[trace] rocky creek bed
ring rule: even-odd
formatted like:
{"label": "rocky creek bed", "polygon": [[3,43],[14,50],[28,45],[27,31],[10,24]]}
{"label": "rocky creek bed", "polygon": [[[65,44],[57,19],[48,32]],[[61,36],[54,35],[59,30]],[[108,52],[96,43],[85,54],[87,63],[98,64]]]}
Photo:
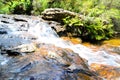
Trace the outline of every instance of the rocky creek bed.
{"label": "rocky creek bed", "polygon": [[[65,40],[61,39],[51,27],[55,27],[58,26],[60,27],[59,23],[52,21],[51,22],[43,20],[40,16],[36,16],[14,15],[2,15],[1,13],[0,18],[0,80],[105,80],[103,79],[111,80],[119,80],[120,78],[120,57],[118,54],[112,55],[113,54],[108,54],[107,51],[102,49],[100,50],[95,51],[84,46],[80,44],[74,44],[69,40]],[[117,47],[119,48],[119,44]]]}

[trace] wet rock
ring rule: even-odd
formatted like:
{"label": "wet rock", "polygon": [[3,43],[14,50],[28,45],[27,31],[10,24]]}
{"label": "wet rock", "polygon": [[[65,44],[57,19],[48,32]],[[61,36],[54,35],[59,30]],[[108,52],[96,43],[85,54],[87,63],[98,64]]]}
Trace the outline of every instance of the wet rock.
{"label": "wet rock", "polygon": [[103,48],[108,51],[112,53],[119,54],[120,54],[120,39],[119,38],[115,38],[113,39],[107,40],[103,42]]}
{"label": "wet rock", "polygon": [[120,54],[120,46],[116,47],[112,47],[111,51],[116,53],[119,54]]}
{"label": "wet rock", "polygon": [[0,38],[1,42],[0,43],[1,49],[2,51],[6,51],[6,53],[10,53],[8,54],[15,52],[20,53],[24,53],[22,52],[26,53],[33,52],[36,50],[36,46],[33,44],[28,40],[22,38],[14,35],[8,35],[4,34],[6,35],[1,35]]}
{"label": "wet rock", "polygon": [[61,24],[61,23],[54,21],[46,21],[51,27],[53,29],[58,33],[59,36],[60,34],[60,33],[64,32],[66,30],[64,26],[64,25]]}
{"label": "wet rock", "polygon": [[9,30],[7,27],[7,25],[0,25],[0,35],[7,34]]}
{"label": "wet rock", "polygon": [[101,76],[108,80],[119,80],[120,78],[120,67],[116,67],[107,65],[92,63],[94,64],[91,64],[91,68],[95,71]]}
{"label": "wet rock", "polygon": [[10,50],[14,50],[22,53],[30,53],[35,51],[36,49],[36,45],[32,43],[28,44],[25,44],[15,47],[12,49]]}
{"label": "wet rock", "polygon": [[102,80],[101,78],[97,77],[97,73],[93,74],[93,70],[92,72],[88,67],[86,62],[75,53],[68,49],[64,49],[57,47],[53,46],[55,45],[45,44],[40,44],[38,51],[37,51],[32,54],[28,54],[24,56],[19,56],[12,58],[5,64],[0,67],[1,71],[1,76],[0,74],[1,79],[5,79],[6,80],[10,79],[17,80],[17,79],[22,80]]}
{"label": "wet rock", "polygon": [[72,62],[75,63],[77,64],[75,65],[80,64],[84,64],[81,66],[85,66],[83,67],[89,68],[85,65],[87,64],[83,62],[85,61],[81,58],[79,58],[78,54],[74,54],[71,50],[62,50],[62,48],[58,48],[53,45],[49,45],[41,44],[39,50],[40,53],[47,59],[55,59],[59,64],[66,65],[70,66]]}
{"label": "wet rock", "polygon": [[2,48],[1,50],[1,54],[8,54],[9,56],[22,55],[22,53],[32,53],[37,49],[35,44],[31,43],[29,44],[24,44],[16,47],[10,48]]}
{"label": "wet rock", "polygon": [[[34,17],[29,17],[24,15],[25,16],[19,15],[0,15],[0,45],[1,53],[4,54],[4,53],[10,55],[17,55],[21,53],[30,53],[35,51],[36,49],[36,45],[32,43],[37,39],[37,38],[28,32],[28,29],[35,24],[36,20],[32,20],[34,21],[31,20],[33,19],[30,19]],[[37,16],[36,18],[39,20],[39,19]],[[29,22],[31,21],[32,21],[33,22]]]}
{"label": "wet rock", "polygon": [[89,76],[95,76],[96,74],[94,71],[92,74],[92,72],[84,68],[80,65],[77,65],[73,64],[68,67],[69,68],[68,72],[71,73],[82,73]]}
{"label": "wet rock", "polygon": [[19,17],[20,18],[14,17],[14,20],[17,21],[27,22],[27,20],[23,19],[22,19]]}
{"label": "wet rock", "polygon": [[63,40],[70,41],[74,44],[81,44],[82,42],[83,41],[79,38],[69,37],[61,37]]}

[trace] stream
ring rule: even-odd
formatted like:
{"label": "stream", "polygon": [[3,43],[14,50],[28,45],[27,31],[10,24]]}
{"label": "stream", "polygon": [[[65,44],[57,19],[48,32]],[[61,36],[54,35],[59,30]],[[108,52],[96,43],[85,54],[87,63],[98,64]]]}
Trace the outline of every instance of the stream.
{"label": "stream", "polygon": [[[95,51],[89,47],[87,47],[81,44],[74,44],[69,40],[64,40],[57,35],[57,33],[51,28],[49,24],[48,24],[43,20],[39,17],[30,16],[6,15],[0,15],[0,67],[0,80],[120,80],[120,55],[116,53],[116,54],[111,53],[107,50],[104,47]],[[102,70],[107,71],[102,73]],[[116,46],[120,49],[119,47],[120,45]],[[91,73],[95,72],[95,75]],[[111,72],[108,71],[111,70]]]}

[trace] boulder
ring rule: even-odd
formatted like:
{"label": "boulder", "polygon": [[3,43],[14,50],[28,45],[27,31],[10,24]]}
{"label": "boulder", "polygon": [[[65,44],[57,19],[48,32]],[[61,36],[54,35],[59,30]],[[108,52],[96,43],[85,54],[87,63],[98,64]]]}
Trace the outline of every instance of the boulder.
{"label": "boulder", "polygon": [[33,42],[36,38],[36,37],[31,35],[31,34],[28,33],[28,30],[30,26],[28,25],[30,25],[29,20],[31,19],[27,20],[28,16],[12,15],[2,15],[1,13],[0,18],[0,45],[1,53],[4,54],[13,55],[17,55],[21,53],[30,53],[35,51],[36,50],[36,46]]}
{"label": "boulder", "polygon": [[102,80],[97,74],[89,69],[86,61],[80,57],[75,53],[72,51],[68,49],[66,49],[60,48],[50,44],[39,44],[38,49],[37,51],[32,54],[28,54],[24,56],[20,56],[13,58],[9,59],[9,61],[5,62],[8,64],[2,64],[0,67],[0,71],[1,69],[0,75],[1,79],[6,80],[10,79],[15,80],[19,79],[22,80]]}
{"label": "boulder", "polygon": [[48,23],[51,28],[55,30],[58,34],[58,36],[60,32],[64,32],[66,30],[64,26],[64,25],[61,24],[61,23],[54,21],[46,21],[44,22]]}
{"label": "boulder", "polygon": [[66,10],[59,8],[47,8],[49,9],[45,9],[42,13],[42,18],[47,20],[51,20],[60,21],[61,22],[63,18],[70,16],[71,17],[75,17],[76,16],[81,17],[83,16],[77,13]]}

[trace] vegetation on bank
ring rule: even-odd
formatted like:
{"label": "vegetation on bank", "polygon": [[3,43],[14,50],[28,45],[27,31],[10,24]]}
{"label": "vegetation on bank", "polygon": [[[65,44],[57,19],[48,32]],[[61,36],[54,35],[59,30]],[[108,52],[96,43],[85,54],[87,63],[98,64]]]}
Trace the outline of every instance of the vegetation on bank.
{"label": "vegetation on bank", "polygon": [[41,12],[47,8],[61,8],[72,11],[76,12],[85,16],[84,20],[77,17],[72,18],[70,17],[69,16],[64,19],[63,20],[64,23],[67,30],[71,33],[76,36],[80,36],[80,37],[92,40],[98,40],[109,39],[114,33],[114,28],[119,27],[120,23],[120,4],[119,6],[120,0],[0,0],[0,4],[1,8],[0,9],[0,13],[5,14],[22,14],[33,15],[37,15],[41,14]]}
{"label": "vegetation on bank", "polygon": [[83,39],[86,40],[97,40],[110,39],[108,38],[112,37],[113,33],[114,33],[113,28],[112,30],[113,24],[109,21],[105,21],[98,17],[97,18],[93,18],[85,17],[85,19],[81,19],[77,17],[74,18],[68,17],[64,19],[63,20],[65,24],[65,27],[67,31],[67,32],[72,33],[73,36],[77,36],[78,38],[78,36]]}

